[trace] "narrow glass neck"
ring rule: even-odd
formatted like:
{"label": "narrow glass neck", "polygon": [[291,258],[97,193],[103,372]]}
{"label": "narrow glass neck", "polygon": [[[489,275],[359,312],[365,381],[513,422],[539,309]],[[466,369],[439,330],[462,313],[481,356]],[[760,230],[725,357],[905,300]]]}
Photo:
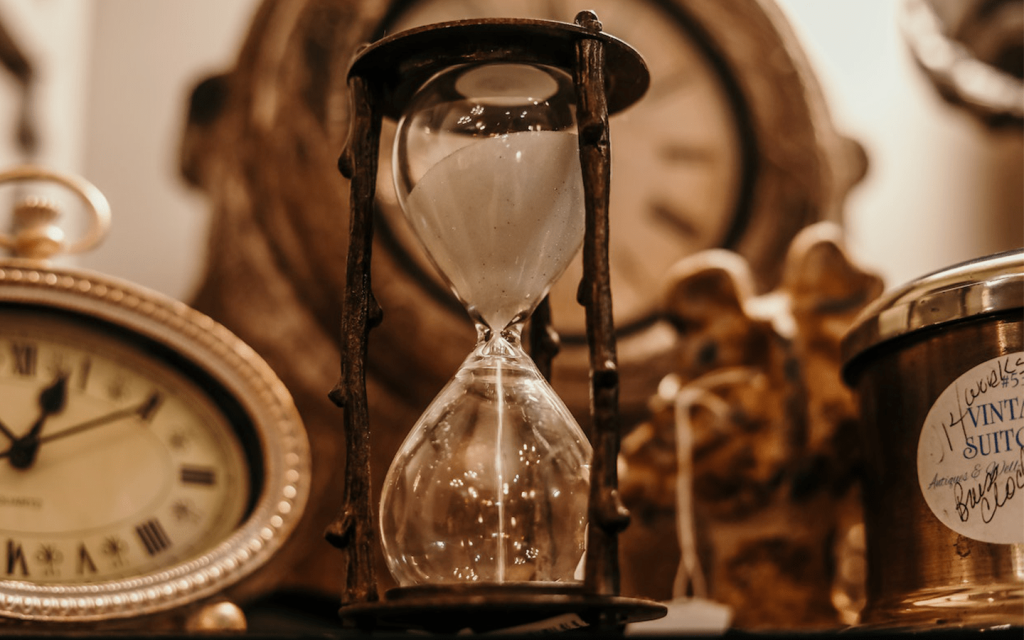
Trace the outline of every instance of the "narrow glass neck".
{"label": "narrow glass neck", "polygon": [[509,349],[522,350],[521,337],[523,322],[519,321],[511,323],[499,332],[496,332],[484,323],[476,322],[477,336],[477,345],[476,350],[483,355],[510,355]]}

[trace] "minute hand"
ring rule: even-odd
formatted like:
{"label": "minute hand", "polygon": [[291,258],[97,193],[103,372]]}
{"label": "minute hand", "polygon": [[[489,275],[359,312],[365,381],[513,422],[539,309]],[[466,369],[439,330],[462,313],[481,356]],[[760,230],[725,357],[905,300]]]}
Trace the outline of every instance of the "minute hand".
{"label": "minute hand", "polygon": [[[151,410],[158,398],[154,396],[135,406],[121,409],[89,420],[54,433],[43,436],[38,439],[39,444],[60,439],[81,433],[96,428],[113,423],[119,420],[133,415],[144,416]],[[0,459],[10,455],[10,448],[9,450],[0,453]]]}

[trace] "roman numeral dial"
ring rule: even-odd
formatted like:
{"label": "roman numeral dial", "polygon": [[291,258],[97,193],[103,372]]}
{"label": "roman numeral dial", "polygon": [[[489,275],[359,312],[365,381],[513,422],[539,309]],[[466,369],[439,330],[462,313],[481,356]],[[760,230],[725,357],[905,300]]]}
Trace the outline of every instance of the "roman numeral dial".
{"label": "roman numeral dial", "polygon": [[181,468],[180,477],[180,481],[184,484],[198,486],[215,486],[217,477],[216,469],[211,467],[202,467],[186,465]]}
{"label": "roman numeral dial", "polygon": [[230,420],[200,384],[154,356],[143,346],[123,342],[115,334],[68,322],[50,314],[13,312],[0,307],[0,436],[0,579],[60,584],[98,582],[157,570],[201,553],[226,538],[244,518],[251,493],[251,474],[244,447]]}
{"label": "roman numeral dial", "polygon": [[146,552],[152,556],[164,551],[168,549],[171,545],[171,541],[168,535],[158,519],[151,519],[136,526],[135,531],[141,541]]}
{"label": "roman numeral dial", "polygon": [[[275,557],[287,537],[297,530],[310,492],[310,451],[301,419],[285,387],[258,355],[223,327],[185,305],[135,285],[79,269],[63,269],[38,261],[0,260],[0,629],[57,629],[78,629],[111,619],[137,620],[147,629],[146,616],[174,612],[223,591]],[[0,172],[0,188],[10,181],[56,180],[91,204],[102,197],[71,176],[55,176],[37,167],[19,167]],[[92,206],[96,219],[91,233],[66,244],[75,251],[95,241],[104,222],[100,207]]]}

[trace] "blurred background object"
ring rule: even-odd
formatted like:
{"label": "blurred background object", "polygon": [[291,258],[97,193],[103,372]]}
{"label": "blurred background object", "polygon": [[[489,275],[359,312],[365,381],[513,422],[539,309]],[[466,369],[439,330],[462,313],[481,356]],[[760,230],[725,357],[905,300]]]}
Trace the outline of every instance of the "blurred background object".
{"label": "blurred background object", "polygon": [[[634,519],[622,540],[625,588],[662,600],[690,597],[709,599],[732,607],[734,627],[745,629],[834,628],[854,622],[863,603],[863,561],[851,544],[862,519],[857,475],[861,459],[856,430],[857,410],[853,395],[840,380],[840,339],[859,311],[882,292],[882,280],[849,261],[840,228],[832,223],[819,223],[805,228],[794,240],[785,261],[782,284],[768,293],[755,296],[750,264],[732,252],[711,249],[678,262],[667,275],[664,308],[678,335],[674,367],[651,402],[652,416],[624,439],[620,461],[620,492]],[[680,557],[678,572],[666,559]]]}
{"label": "blurred background object", "polygon": [[987,123],[994,126],[1020,126],[1024,121],[1024,2],[1016,0],[903,0],[902,28],[916,59],[945,98],[969,109]]}

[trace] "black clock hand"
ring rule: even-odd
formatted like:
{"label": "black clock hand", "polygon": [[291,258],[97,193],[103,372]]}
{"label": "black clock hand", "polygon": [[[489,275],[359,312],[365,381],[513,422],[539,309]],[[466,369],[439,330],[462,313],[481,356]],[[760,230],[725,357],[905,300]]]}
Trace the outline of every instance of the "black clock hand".
{"label": "black clock hand", "polygon": [[0,433],[2,433],[13,442],[19,439],[16,436],[0,421]]}
{"label": "black clock hand", "polygon": [[27,469],[31,467],[35,460],[41,440],[39,436],[48,418],[62,412],[66,406],[67,390],[67,375],[61,374],[51,385],[43,389],[39,396],[40,415],[27,434],[23,437],[14,439],[8,452],[12,466],[18,469]]}
{"label": "black clock hand", "polygon": [[39,397],[40,415],[29,432],[22,440],[30,439],[37,439],[48,417],[62,412],[66,406],[67,392],[67,375],[61,374],[50,386],[42,390]]}
{"label": "black clock hand", "polygon": [[[37,441],[36,446],[73,435],[115,422],[123,418],[134,415],[141,416],[146,416],[160,400],[159,396],[154,395],[138,405],[117,410],[64,429],[58,432],[39,437]],[[11,456],[13,465],[16,446],[13,446],[6,451],[0,453],[0,459]]]}

